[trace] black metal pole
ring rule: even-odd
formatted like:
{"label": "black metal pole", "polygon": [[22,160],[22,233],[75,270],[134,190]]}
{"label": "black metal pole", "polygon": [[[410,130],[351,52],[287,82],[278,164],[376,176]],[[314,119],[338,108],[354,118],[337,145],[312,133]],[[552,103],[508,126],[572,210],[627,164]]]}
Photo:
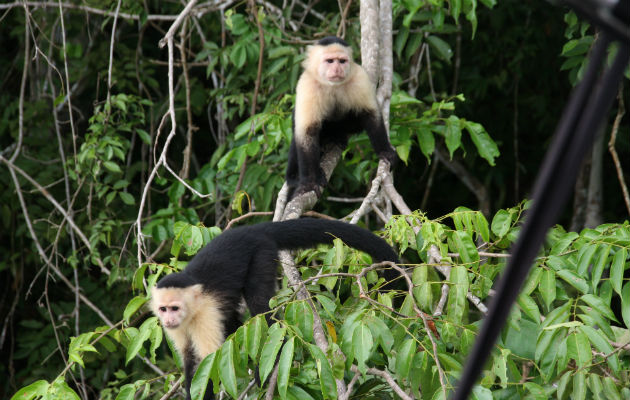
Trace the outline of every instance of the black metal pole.
{"label": "black metal pole", "polygon": [[581,161],[592,144],[602,122],[613,101],[617,87],[630,58],[630,50],[627,43],[621,43],[614,63],[604,74],[598,84],[597,78],[606,57],[606,51],[611,41],[611,36],[603,31],[593,50],[585,76],[572,95],[557,128],[554,140],[546,156],[536,181],[532,205],[527,213],[523,227],[513,248],[509,262],[498,284],[496,294],[491,303],[486,317],[472,351],[469,356],[454,396],[452,400],[466,400],[492,349],[514,302],[549,228],[556,220],[574,184]]}

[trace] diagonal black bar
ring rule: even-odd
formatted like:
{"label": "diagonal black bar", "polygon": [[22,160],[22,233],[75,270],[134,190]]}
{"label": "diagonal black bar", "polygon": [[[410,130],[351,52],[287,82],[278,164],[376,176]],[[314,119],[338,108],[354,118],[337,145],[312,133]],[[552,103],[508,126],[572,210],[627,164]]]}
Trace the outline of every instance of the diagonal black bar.
{"label": "diagonal black bar", "polygon": [[452,400],[466,400],[503,326],[513,304],[550,226],[555,222],[573,186],[582,159],[592,143],[604,118],[612,103],[620,80],[630,57],[630,49],[627,43],[620,44],[618,52],[612,67],[605,72],[598,85],[597,78],[602,64],[606,57],[606,50],[612,39],[607,32],[603,32],[594,47],[585,77],[575,90],[570,99],[556,130],[553,142],[546,156],[536,181],[532,205],[528,212],[518,239],[513,248],[509,262],[498,284],[496,293],[473,349],[469,356],[454,396]]}

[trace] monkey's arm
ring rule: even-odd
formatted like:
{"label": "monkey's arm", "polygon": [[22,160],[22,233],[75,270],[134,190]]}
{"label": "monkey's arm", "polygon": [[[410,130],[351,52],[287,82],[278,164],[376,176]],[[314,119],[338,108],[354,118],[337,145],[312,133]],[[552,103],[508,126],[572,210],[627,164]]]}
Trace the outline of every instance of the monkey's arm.
{"label": "monkey's arm", "polygon": [[382,117],[378,111],[367,112],[365,118],[361,118],[363,126],[367,133],[373,148],[380,158],[387,160],[391,166],[395,165],[398,159],[397,153],[391,145],[387,133]]}

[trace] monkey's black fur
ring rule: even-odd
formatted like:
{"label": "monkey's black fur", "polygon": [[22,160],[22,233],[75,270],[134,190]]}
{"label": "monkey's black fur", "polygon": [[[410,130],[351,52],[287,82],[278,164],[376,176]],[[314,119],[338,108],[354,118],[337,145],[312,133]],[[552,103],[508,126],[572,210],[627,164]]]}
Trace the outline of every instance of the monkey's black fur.
{"label": "monkey's black fur", "polygon": [[275,284],[279,250],[305,248],[320,244],[331,244],[335,238],[339,238],[347,245],[370,254],[375,262],[387,261],[398,262],[397,254],[384,240],[365,229],[340,221],[305,218],[280,222],[270,222],[230,229],[215,238],[192,259],[183,272],[170,274],[162,278],[157,284],[158,288],[183,288],[202,283],[204,290],[220,298],[224,306],[224,321],[227,336],[234,332],[241,324],[238,312],[238,307],[242,296],[253,315],[269,311],[268,301],[275,293]]}
{"label": "monkey's black fur", "polygon": [[345,47],[350,47],[350,45],[344,40],[338,37],[334,36],[328,36],[321,39],[316,43],[319,45],[326,46],[334,43],[339,44]]}
{"label": "monkey's black fur", "polygon": [[[397,253],[384,240],[365,229],[339,221],[304,218],[280,222],[270,222],[230,229],[215,238],[194,257],[183,271],[165,276],[157,284],[157,288],[184,288],[202,283],[204,291],[221,300],[225,337],[235,332],[241,324],[240,315],[238,311],[241,298],[244,298],[251,314],[255,315],[269,311],[269,300],[275,293],[275,284],[279,250],[305,248],[320,244],[331,244],[335,238],[339,238],[347,245],[370,254],[375,262],[390,261],[398,263]],[[189,355],[185,360],[186,385],[189,394],[191,380],[199,360]],[[205,399],[213,399],[212,382],[209,381]],[[397,275],[388,270],[385,275],[388,280]]]}

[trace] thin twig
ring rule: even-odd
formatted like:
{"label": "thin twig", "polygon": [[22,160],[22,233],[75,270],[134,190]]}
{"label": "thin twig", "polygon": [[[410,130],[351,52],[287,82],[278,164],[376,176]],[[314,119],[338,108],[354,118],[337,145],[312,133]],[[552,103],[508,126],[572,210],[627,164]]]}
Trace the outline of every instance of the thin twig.
{"label": "thin twig", "polygon": [[[145,204],[147,200],[150,187],[155,177],[160,166],[164,165],[168,169],[170,169],[166,162],[166,155],[171,141],[175,135],[177,126],[176,121],[174,100],[175,96],[174,83],[174,49],[173,38],[176,30],[182,23],[184,19],[195,5],[198,0],[191,0],[178,16],[171,26],[166,34],[159,42],[159,47],[163,47],[168,43],[168,79],[169,101],[168,109],[162,120],[163,123],[168,115],[170,116],[171,130],[163,146],[162,152],[158,160],[155,164],[146,182],[143,190],[136,220],[137,244],[137,259],[138,265],[142,264],[143,237],[141,220]],[[170,171],[176,178],[180,177],[171,170]],[[161,130],[162,122],[158,128],[158,132]]]}
{"label": "thin twig", "polygon": [[182,383],[184,379],[184,378],[183,374],[173,385],[169,390],[169,391],[162,396],[159,400],[166,400],[173,396],[174,393],[178,390]]}
{"label": "thin twig", "polygon": [[[10,171],[16,171],[25,178],[55,207],[74,230],[91,253],[92,251],[92,247],[88,239],[75,223],[73,219],[59,203],[53,198],[51,194],[29,175],[19,167],[3,157],[4,156],[0,156],[0,162],[4,162],[8,166]],[[104,265],[101,259],[97,258],[96,260],[102,272],[109,275],[110,271]]]}
{"label": "thin twig", "polygon": [[[109,103],[111,94],[112,83],[111,78],[112,80],[113,59],[114,41],[119,13],[122,0],[118,0],[113,22],[111,37],[110,41],[109,58],[108,74],[107,89],[107,103]],[[61,11],[61,4],[60,6],[60,13]]]}
{"label": "thin twig", "polygon": [[618,178],[622,191],[625,204],[629,215],[630,215],[630,195],[624,177],[623,171],[615,146],[616,138],[622,118],[625,113],[625,108],[623,98],[623,82],[619,86],[618,101],[618,108],[611,132],[611,136],[608,145],[609,152],[610,152],[616,169]]}
{"label": "thin twig", "polygon": [[224,230],[224,231],[229,229],[236,223],[248,218],[256,216],[264,216],[273,215],[273,212],[268,211],[264,212],[254,212],[252,211],[235,218],[229,221]]}
{"label": "thin twig", "polygon": [[359,208],[354,213],[350,223],[355,225],[361,217],[367,213],[370,205],[374,200],[378,193],[381,185],[381,182],[385,179],[385,175],[389,173],[390,167],[389,162],[383,159],[381,159],[378,166],[376,176],[373,180],[371,188]]}
{"label": "thin twig", "polygon": [[[367,368],[366,373],[373,375],[378,376],[384,379],[402,400],[413,400],[414,398],[403,391],[401,387],[397,384],[392,376],[388,372],[374,368]],[[352,364],[351,371],[356,373],[358,372],[360,373],[358,366]]]}

